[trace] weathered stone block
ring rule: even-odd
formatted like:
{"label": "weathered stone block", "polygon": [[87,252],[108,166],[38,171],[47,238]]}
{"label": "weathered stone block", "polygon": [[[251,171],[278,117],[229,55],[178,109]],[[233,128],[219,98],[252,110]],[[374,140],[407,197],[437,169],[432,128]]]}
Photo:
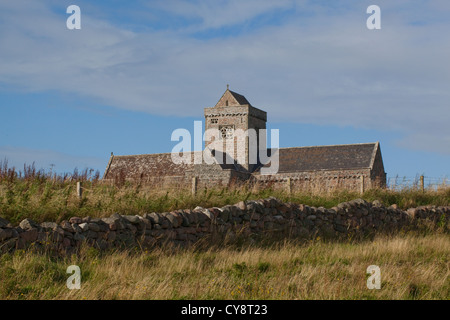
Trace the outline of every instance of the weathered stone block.
{"label": "weathered stone block", "polygon": [[170,222],[173,228],[178,228],[180,226],[180,222],[176,214],[174,213],[167,213],[165,216]]}
{"label": "weathered stone block", "polygon": [[82,223],[82,218],[78,217],[71,217],[69,220],[70,223],[73,224],[78,224]]}
{"label": "weathered stone block", "polygon": [[0,241],[3,241],[12,237],[13,233],[12,229],[0,229]]}
{"label": "weathered stone block", "polygon": [[[96,232],[100,231],[100,228],[98,224],[94,223],[90,222],[92,223],[89,223],[87,224],[88,228],[88,230],[90,230],[94,232]],[[84,229],[83,231],[85,231]],[[81,228],[81,225],[80,226]]]}
{"label": "weathered stone block", "polygon": [[64,231],[73,232],[74,232],[74,230],[71,224],[67,221],[62,221],[64,222],[61,222],[60,226]]}
{"label": "weathered stone block", "polygon": [[27,219],[22,220],[19,225],[23,230],[29,230],[35,228],[39,228],[39,224],[32,220],[27,218]]}

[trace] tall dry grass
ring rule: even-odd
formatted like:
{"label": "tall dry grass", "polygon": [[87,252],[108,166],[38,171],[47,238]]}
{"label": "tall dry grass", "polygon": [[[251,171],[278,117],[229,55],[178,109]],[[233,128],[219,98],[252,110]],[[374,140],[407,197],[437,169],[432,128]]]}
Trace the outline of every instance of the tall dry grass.
{"label": "tall dry grass", "polygon": [[[103,183],[99,178],[99,173],[88,169],[60,175],[35,169],[34,165],[24,167],[24,171],[18,171],[14,168],[9,168],[6,162],[0,163],[0,216],[14,223],[18,223],[25,218],[31,218],[38,222],[49,221],[55,221],[59,222],[72,216],[85,216],[98,217],[107,216],[117,212],[124,214],[143,214],[147,212],[161,212],[179,209],[191,209],[197,206],[209,207],[233,204],[243,200],[259,199],[274,196],[283,201],[287,201],[315,206],[332,207],[341,202],[362,198],[368,201],[380,200],[387,206],[395,203],[401,208],[406,208],[429,204],[440,205],[450,205],[450,187],[444,187],[437,189],[428,189],[423,192],[415,188],[405,188],[401,190],[377,189],[367,190],[364,194],[344,189],[333,190],[328,192],[300,191],[289,193],[284,190],[270,189],[256,190],[244,185],[231,188],[221,187],[199,190],[196,196],[192,195],[190,189],[177,188],[163,189],[136,183],[125,182],[120,185]],[[79,180],[83,182],[83,198],[79,198],[76,193],[76,184]]]}
{"label": "tall dry grass", "polygon": [[[0,256],[0,299],[258,299],[450,299],[449,262],[450,239],[447,234],[430,234],[423,236],[409,234],[392,237],[381,236],[370,242],[347,242],[333,243],[317,240],[302,244],[292,242],[276,243],[269,246],[251,245],[241,247],[219,246],[205,250],[172,250],[163,248],[152,251],[125,251],[102,254],[94,249],[83,248],[81,255],[63,258],[53,258],[49,256],[22,252]],[[79,265],[82,274],[80,290],[69,290],[66,286],[66,268],[71,264]],[[366,285],[367,279],[366,269],[370,265],[380,266],[382,284],[380,290],[369,290]]]}
{"label": "tall dry grass", "polygon": [[[93,248],[84,247],[78,255],[62,258],[22,251],[0,256],[0,299],[304,299],[450,299],[449,258],[450,239],[447,233],[417,232],[393,237],[379,236],[370,242],[326,242],[319,240],[303,243],[290,242],[211,246],[207,249],[200,247],[183,250],[161,248],[150,251],[121,251],[102,253]],[[25,217],[39,221],[60,221],[74,215],[98,217],[118,212],[122,214],[141,214],[154,211],[159,212],[185,208],[221,206],[245,200],[275,196],[282,200],[317,206],[331,207],[339,203],[361,197],[368,201],[380,200],[387,206],[395,203],[403,208],[429,204],[450,206],[450,187],[421,191],[413,188],[399,190],[373,189],[362,194],[345,190],[337,190],[325,193],[303,192],[288,193],[282,190],[252,190],[246,187],[203,189],[194,197],[189,190],[175,189],[164,191],[152,187],[124,182],[122,186],[102,184],[98,175],[89,170],[62,175],[56,175],[37,170],[32,166],[25,166],[22,173],[2,162],[0,166],[0,216],[16,224]],[[369,290],[366,286],[366,270],[369,265],[377,265],[381,268],[382,290]],[[66,268],[73,264],[80,266],[82,273],[82,289],[68,290]],[[77,198],[76,181],[83,181],[84,191],[82,199]]]}

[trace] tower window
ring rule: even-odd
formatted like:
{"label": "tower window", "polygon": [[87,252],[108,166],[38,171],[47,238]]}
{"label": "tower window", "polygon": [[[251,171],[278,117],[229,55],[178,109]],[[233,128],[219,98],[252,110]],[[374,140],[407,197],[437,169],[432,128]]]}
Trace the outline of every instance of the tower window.
{"label": "tower window", "polygon": [[228,100],[227,99],[225,103],[226,105],[226,106],[230,105],[228,104]]}
{"label": "tower window", "polygon": [[215,119],[211,119],[211,124],[217,124],[218,123],[218,119],[214,118]]}
{"label": "tower window", "polygon": [[221,138],[224,139],[233,139],[234,135],[234,126],[221,126],[219,129],[221,133]]}

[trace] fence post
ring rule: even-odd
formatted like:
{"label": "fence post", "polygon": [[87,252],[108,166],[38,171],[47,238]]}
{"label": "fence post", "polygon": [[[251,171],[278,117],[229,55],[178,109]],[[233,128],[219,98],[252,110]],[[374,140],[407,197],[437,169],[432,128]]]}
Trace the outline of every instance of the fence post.
{"label": "fence post", "polygon": [[287,179],[287,190],[290,195],[292,191],[292,189],[291,179],[289,176]]}
{"label": "fence post", "polygon": [[424,177],[422,174],[420,177],[420,183],[421,191],[424,192]]}
{"label": "fence post", "polygon": [[197,192],[198,181],[198,177],[193,177],[192,180],[192,195],[195,196]]}
{"label": "fence post", "polygon": [[77,194],[80,199],[82,198],[82,184],[79,180],[79,182],[77,182]]}
{"label": "fence post", "polygon": [[363,175],[361,176],[360,177],[360,193],[363,194],[365,190],[364,185],[365,181],[363,180],[365,180]]}

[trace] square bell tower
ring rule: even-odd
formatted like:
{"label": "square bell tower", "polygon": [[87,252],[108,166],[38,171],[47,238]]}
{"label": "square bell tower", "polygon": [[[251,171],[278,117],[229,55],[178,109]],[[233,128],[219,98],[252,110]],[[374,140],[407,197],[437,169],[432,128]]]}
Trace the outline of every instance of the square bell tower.
{"label": "square bell tower", "polygon": [[[260,139],[266,139],[266,136],[260,136],[259,129],[266,129],[267,116],[266,112],[252,106],[244,96],[230,90],[227,84],[227,89],[214,107],[204,108],[205,122],[205,130],[214,129],[218,129],[218,139],[222,141],[223,163],[230,164],[234,164],[235,168],[240,171],[252,172],[257,166],[260,161],[249,153],[253,150],[259,155],[259,143]],[[243,136],[238,133],[245,132],[249,132],[248,129],[255,129],[256,139],[251,139],[248,134]],[[214,140],[205,142],[205,148],[210,148],[212,151],[211,145]],[[213,154],[217,159],[222,156],[217,154],[214,149]],[[242,163],[238,163],[239,159],[244,159]]]}

